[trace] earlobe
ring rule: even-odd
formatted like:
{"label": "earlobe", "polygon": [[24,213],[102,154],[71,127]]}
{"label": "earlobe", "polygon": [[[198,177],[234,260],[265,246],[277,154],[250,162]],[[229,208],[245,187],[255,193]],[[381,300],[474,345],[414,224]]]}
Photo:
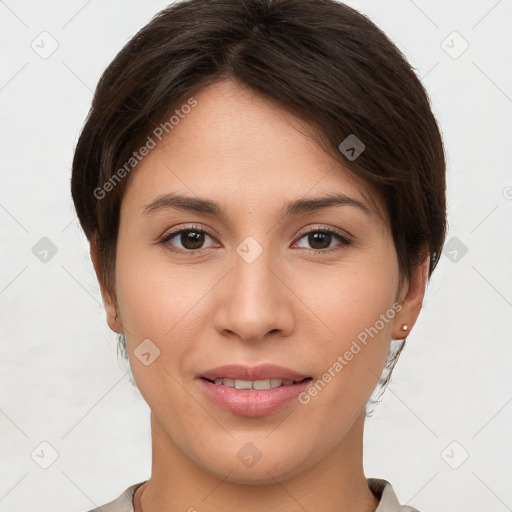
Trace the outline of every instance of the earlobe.
{"label": "earlobe", "polygon": [[108,290],[104,282],[102,269],[101,268],[97,235],[94,233],[90,238],[90,254],[96,276],[98,280],[105,309],[107,316],[107,322],[111,330],[117,333],[123,333],[123,327],[117,311],[115,300],[113,298],[110,290]]}
{"label": "earlobe", "polygon": [[402,290],[400,303],[401,309],[398,315],[396,315],[393,327],[393,339],[404,339],[409,335],[418,317],[422,307],[427,281],[430,262],[430,258],[428,255],[422,263],[417,266],[412,270],[410,279],[407,282]]}

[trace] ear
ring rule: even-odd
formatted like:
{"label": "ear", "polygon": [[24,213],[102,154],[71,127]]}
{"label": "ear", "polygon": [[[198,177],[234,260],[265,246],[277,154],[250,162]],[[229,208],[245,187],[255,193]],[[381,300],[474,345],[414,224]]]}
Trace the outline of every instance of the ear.
{"label": "ear", "polygon": [[90,239],[90,255],[99,284],[107,317],[107,322],[109,326],[115,333],[123,333],[123,327],[117,311],[116,304],[111,292],[107,288],[104,282],[100,263],[99,248],[96,234],[93,234]]}
{"label": "ear", "polygon": [[[398,299],[401,309],[395,317],[393,325],[393,339],[403,339],[409,335],[412,329],[415,324],[421,310],[426,287],[430,262],[430,257],[428,256],[418,265],[412,270],[410,279],[405,280]],[[407,330],[402,330],[403,324],[407,324]]]}

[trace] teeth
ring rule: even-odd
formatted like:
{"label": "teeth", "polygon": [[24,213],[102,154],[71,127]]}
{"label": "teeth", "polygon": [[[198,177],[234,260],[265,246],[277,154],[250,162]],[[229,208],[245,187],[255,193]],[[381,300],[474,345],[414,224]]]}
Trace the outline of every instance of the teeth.
{"label": "teeth", "polygon": [[[233,387],[237,389],[244,390],[260,390],[276,388],[277,387],[290,385],[295,384],[293,380],[272,379],[251,381],[225,378],[226,379],[215,379],[215,384],[220,385],[224,385],[229,387]],[[301,381],[300,380],[296,381],[297,382]]]}

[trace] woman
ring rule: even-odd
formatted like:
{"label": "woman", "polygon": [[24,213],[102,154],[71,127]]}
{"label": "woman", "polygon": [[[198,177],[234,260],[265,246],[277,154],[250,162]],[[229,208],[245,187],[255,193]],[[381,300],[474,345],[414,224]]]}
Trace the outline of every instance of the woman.
{"label": "woman", "polygon": [[394,44],[366,17],[335,0],[184,0],[165,9],[128,42],[100,78],[90,112],[77,145],[73,165],[72,194],[80,221],[88,239],[110,326],[118,335],[136,384],[151,409],[152,475],[98,510],[111,512],[172,510],[323,511],[383,512],[416,510],[400,504],[389,481],[365,477],[362,461],[363,433],[367,405],[376,387],[382,392],[421,309],[426,283],[438,261],[446,230],[444,146],[424,88]]}

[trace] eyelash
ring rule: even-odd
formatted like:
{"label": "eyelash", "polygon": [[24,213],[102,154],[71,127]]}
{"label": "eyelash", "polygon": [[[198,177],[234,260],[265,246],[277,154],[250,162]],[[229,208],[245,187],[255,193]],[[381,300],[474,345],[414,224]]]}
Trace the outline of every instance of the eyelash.
{"label": "eyelash", "polygon": [[[314,254],[322,254],[329,253],[340,250],[344,247],[352,244],[353,240],[347,236],[332,228],[326,226],[319,228],[311,229],[300,234],[297,239],[298,242],[307,235],[314,233],[327,233],[332,235],[341,243],[333,247],[325,249],[316,249],[300,248]],[[208,248],[204,248],[192,250],[178,250],[171,247],[170,240],[182,233],[187,231],[207,234],[210,238],[215,239],[215,237],[209,232],[195,225],[192,225],[183,227],[178,230],[165,234],[157,243],[166,247],[174,253],[183,254],[190,256],[199,253]]]}

